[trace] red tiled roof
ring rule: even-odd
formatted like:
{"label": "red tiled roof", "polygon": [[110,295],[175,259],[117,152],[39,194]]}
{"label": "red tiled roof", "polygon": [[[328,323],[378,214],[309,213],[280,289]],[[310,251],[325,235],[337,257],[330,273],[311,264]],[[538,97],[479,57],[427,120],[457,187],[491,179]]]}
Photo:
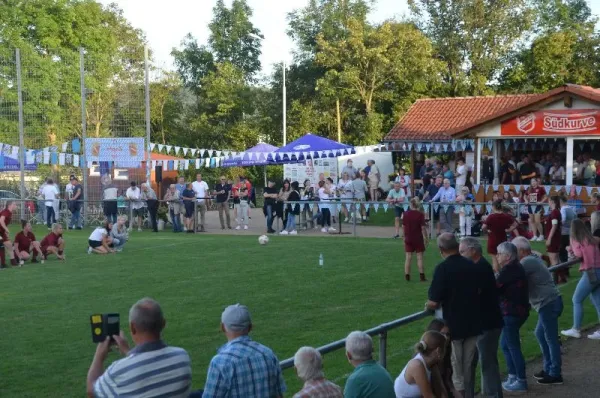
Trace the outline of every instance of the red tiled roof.
{"label": "red tiled roof", "polygon": [[569,84],[541,94],[530,94],[495,96],[467,97],[424,99],[417,100],[403,117],[386,136],[384,141],[411,140],[430,141],[451,140],[452,136],[508,114],[565,92],[569,92],[592,101],[600,102],[600,89]]}
{"label": "red tiled roof", "polygon": [[[151,160],[155,161],[159,161],[180,160],[185,160],[182,158],[173,156],[160,153],[156,153],[152,152],[151,155]],[[147,152],[145,152],[145,156],[144,159],[147,159]]]}

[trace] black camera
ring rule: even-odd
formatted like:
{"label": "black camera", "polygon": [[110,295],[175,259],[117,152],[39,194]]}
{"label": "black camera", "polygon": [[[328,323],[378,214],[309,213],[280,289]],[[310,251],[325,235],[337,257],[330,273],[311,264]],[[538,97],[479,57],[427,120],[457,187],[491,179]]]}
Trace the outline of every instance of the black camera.
{"label": "black camera", "polygon": [[95,314],[90,316],[90,321],[92,334],[92,338],[94,343],[99,343],[105,341],[107,336],[111,336],[111,341],[113,335],[119,335],[120,331],[120,315],[117,313],[109,313],[107,314]]}

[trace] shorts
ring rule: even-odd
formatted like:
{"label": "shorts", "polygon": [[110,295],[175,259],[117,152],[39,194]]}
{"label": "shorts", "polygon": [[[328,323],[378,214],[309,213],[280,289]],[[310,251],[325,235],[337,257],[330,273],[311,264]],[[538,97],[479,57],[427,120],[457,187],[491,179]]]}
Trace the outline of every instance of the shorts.
{"label": "shorts", "polygon": [[395,216],[396,218],[400,218],[402,215],[404,211],[403,207],[395,206],[394,209]]}
{"label": "shorts", "polygon": [[550,241],[550,246],[547,247],[547,252],[555,254],[560,252],[561,242],[560,240],[554,239]]}
{"label": "shorts", "polygon": [[419,253],[423,253],[425,250],[424,242],[423,241],[415,243],[416,242],[412,242],[410,243],[405,241],[404,245],[406,254],[407,253],[412,253],[414,252]]}
{"label": "shorts", "polygon": [[536,205],[534,210],[532,205],[529,205],[528,208],[528,213],[531,214],[537,214],[542,212],[542,206],[540,205]]}
{"label": "shorts", "polygon": [[143,208],[136,209],[132,209],[132,213],[133,217],[143,217],[145,209],[142,207]]}
{"label": "shorts", "polygon": [[0,231],[0,242],[3,242],[10,241],[10,240],[6,231],[2,231],[1,233]]}
{"label": "shorts", "polygon": [[194,208],[194,203],[190,201],[189,201],[185,203],[185,217],[188,218],[193,218]]}
{"label": "shorts", "polygon": [[103,245],[101,241],[89,240],[88,239],[89,245],[92,248],[97,248]]}
{"label": "shorts", "polygon": [[379,188],[379,182],[377,181],[369,181],[369,183],[368,185],[370,189],[374,190]]}

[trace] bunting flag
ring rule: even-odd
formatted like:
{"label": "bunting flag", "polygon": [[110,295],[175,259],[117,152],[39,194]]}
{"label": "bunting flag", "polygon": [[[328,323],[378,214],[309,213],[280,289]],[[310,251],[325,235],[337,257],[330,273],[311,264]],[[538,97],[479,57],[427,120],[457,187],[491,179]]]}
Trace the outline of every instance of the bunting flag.
{"label": "bunting flag", "polygon": [[549,204],[548,206],[547,204],[543,206],[544,210],[544,212],[546,215],[549,214],[550,210],[549,212]]}
{"label": "bunting flag", "polygon": [[154,149],[156,145],[155,143],[150,143],[150,149],[151,151],[154,150]]}
{"label": "bunting flag", "polygon": [[309,207],[311,211],[312,212],[313,212],[315,204],[314,203],[310,203],[309,206]]}
{"label": "bunting flag", "polygon": [[581,186],[576,186],[576,192],[578,196],[580,195],[583,187]]}
{"label": "bunting flag", "polygon": [[474,184],[473,187],[473,193],[476,194],[479,192],[480,186],[479,184]]}
{"label": "bunting flag", "polygon": [[588,197],[590,197],[592,193],[592,191],[594,187],[585,186],[587,187],[585,187],[587,192]]}
{"label": "bunting flag", "polygon": [[486,204],[486,209],[488,213],[492,213],[492,205],[490,204]]}
{"label": "bunting flag", "polygon": [[444,213],[447,213],[449,209],[450,206],[446,204],[445,204],[441,207],[443,207]]}
{"label": "bunting flag", "polygon": [[403,203],[403,207],[404,211],[408,211],[409,207],[409,205],[405,203],[404,205]]}
{"label": "bunting flag", "polygon": [[435,212],[438,212],[439,208],[440,204],[439,206],[439,203],[434,203],[433,206]]}
{"label": "bunting flag", "polygon": [[181,148],[182,147],[176,146],[173,148],[175,149],[175,153],[173,154],[177,155],[179,152]]}
{"label": "bunting flag", "polygon": [[423,206],[424,212],[428,214],[429,213],[430,205],[428,204],[423,204]]}
{"label": "bunting flag", "polygon": [[342,210],[342,204],[338,204],[337,207],[337,211],[339,214]]}
{"label": "bunting flag", "polygon": [[482,205],[478,204],[476,205],[474,205],[474,207],[477,213],[480,213],[481,211],[481,209]]}
{"label": "bunting flag", "polygon": [[73,153],[77,153],[77,154],[81,152],[81,142],[79,138],[74,138],[76,139],[73,139],[71,144],[72,150]]}
{"label": "bunting flag", "polygon": [[492,185],[494,191],[498,191],[499,189],[499,185]]}
{"label": "bunting flag", "polygon": [[515,185],[514,188],[515,188],[515,192],[518,193],[520,192],[521,186],[519,185]]}
{"label": "bunting flag", "polygon": [[510,185],[503,185],[503,188],[504,192],[508,192],[510,189]]}
{"label": "bunting flag", "polygon": [[552,187],[549,185],[545,185],[544,188],[547,194],[550,194],[551,190]]}
{"label": "bunting flag", "polygon": [[383,206],[384,212],[388,212],[387,211],[389,207],[389,204],[387,203],[383,203]]}
{"label": "bunting flag", "polygon": [[380,205],[378,204],[380,203],[375,203],[374,202],[373,207],[376,213],[378,210]]}

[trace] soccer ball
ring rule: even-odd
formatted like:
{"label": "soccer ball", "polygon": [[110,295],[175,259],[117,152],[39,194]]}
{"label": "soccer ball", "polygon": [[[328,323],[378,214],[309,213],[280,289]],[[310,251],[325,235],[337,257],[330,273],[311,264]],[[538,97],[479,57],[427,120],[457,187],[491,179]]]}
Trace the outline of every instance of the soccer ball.
{"label": "soccer ball", "polygon": [[261,235],[258,239],[259,244],[264,245],[268,244],[269,240],[269,237],[265,235]]}

